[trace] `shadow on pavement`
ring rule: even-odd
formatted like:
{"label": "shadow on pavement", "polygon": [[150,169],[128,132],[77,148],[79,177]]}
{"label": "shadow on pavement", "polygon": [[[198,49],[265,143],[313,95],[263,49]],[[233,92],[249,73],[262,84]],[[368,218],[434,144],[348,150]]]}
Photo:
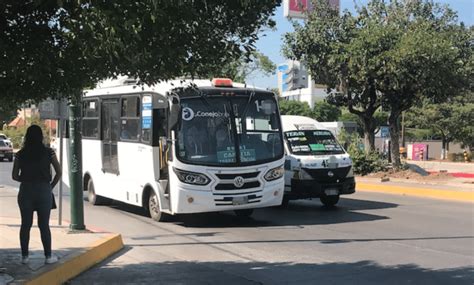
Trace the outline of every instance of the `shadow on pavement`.
{"label": "shadow on pavement", "polygon": [[189,215],[182,215],[175,217],[175,223],[187,227],[209,228],[228,227],[264,227],[287,226],[297,226],[314,225],[335,224],[353,222],[372,221],[388,219],[388,217],[380,215],[358,212],[362,210],[370,210],[377,209],[394,208],[398,206],[397,204],[364,200],[346,199],[342,198],[337,207],[326,207],[318,202],[305,200],[295,201],[290,201],[288,208],[276,207],[256,209],[251,217],[245,218],[235,216],[233,212],[206,213]]}
{"label": "shadow on pavement", "polygon": [[[151,262],[123,265],[118,263],[113,266],[98,266],[91,270],[85,275],[80,275],[67,284],[115,284],[120,281],[120,284],[378,284],[473,284],[474,268],[466,267],[438,270],[423,268],[413,264],[402,264],[391,266],[385,266],[369,261],[362,261],[350,263],[330,263],[314,264],[277,262],[273,263],[259,262],[214,262],[192,261],[178,261],[174,262]],[[119,256],[115,255],[100,265],[104,265]]]}
{"label": "shadow on pavement", "polygon": [[[389,218],[385,216],[359,212],[357,211],[393,208],[398,207],[398,204],[366,200],[342,198],[336,207],[325,207],[317,200],[304,200],[290,201],[289,205],[285,208],[281,207],[276,207],[256,209],[251,217],[237,217],[232,211],[189,214],[183,214],[169,217],[169,222],[186,227],[206,228],[233,227],[264,227],[287,226],[298,226],[332,224],[354,222],[384,220]],[[140,216],[149,218],[146,211],[142,208],[120,202],[114,201],[108,207]]]}

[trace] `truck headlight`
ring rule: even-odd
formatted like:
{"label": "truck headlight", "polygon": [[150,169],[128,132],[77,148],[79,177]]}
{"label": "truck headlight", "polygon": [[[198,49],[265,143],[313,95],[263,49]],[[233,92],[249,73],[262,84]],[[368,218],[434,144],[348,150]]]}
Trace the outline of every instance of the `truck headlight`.
{"label": "truck headlight", "polygon": [[187,184],[200,185],[206,185],[210,183],[210,180],[206,175],[198,173],[187,171],[181,170],[176,168],[172,168],[180,181]]}
{"label": "truck headlight", "polygon": [[264,177],[266,181],[272,181],[281,178],[284,174],[284,169],[282,164],[281,166],[271,169],[264,175]]}

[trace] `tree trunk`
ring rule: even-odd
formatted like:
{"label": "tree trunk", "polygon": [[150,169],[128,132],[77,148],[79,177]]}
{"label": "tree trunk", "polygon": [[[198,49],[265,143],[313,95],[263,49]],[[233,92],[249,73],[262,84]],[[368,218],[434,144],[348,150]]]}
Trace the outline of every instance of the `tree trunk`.
{"label": "tree trunk", "polygon": [[395,112],[394,114],[393,110],[390,114],[389,119],[389,126],[391,143],[391,147],[390,152],[391,150],[392,163],[393,167],[395,170],[399,170],[401,166],[400,154],[399,149],[400,146],[399,141],[400,135],[400,131],[398,123],[398,119],[400,114],[399,112]]}
{"label": "tree trunk", "polygon": [[364,142],[365,152],[367,153],[371,152],[375,150],[375,130],[376,126],[375,121],[373,117],[369,118],[365,117],[360,118],[363,124],[364,138]]}
{"label": "tree trunk", "polygon": [[448,157],[445,156],[447,156],[446,145],[446,140],[445,136],[442,136],[442,146],[441,155],[441,159],[444,160]]}

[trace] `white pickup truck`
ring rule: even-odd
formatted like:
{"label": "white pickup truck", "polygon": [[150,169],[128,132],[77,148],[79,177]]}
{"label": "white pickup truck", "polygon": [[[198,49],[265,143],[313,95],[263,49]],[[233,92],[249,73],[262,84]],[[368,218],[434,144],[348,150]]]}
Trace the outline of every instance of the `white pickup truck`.
{"label": "white pickup truck", "polygon": [[352,161],[349,155],[337,141],[331,132],[325,128],[315,120],[307,117],[283,115],[281,117],[284,135],[286,159],[285,162],[285,193],[283,201],[283,205],[287,204],[289,200],[313,198],[319,198],[324,205],[329,206],[334,206],[339,200],[340,195],[351,194],[355,192],[355,181],[352,169]]}

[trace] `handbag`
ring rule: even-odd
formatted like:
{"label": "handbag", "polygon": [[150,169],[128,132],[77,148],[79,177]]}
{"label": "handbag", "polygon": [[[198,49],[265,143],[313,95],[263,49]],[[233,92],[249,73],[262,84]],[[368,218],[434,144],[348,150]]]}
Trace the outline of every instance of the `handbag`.
{"label": "handbag", "polygon": [[51,210],[52,209],[57,209],[57,207],[55,199],[54,193],[51,192],[52,200]]}

